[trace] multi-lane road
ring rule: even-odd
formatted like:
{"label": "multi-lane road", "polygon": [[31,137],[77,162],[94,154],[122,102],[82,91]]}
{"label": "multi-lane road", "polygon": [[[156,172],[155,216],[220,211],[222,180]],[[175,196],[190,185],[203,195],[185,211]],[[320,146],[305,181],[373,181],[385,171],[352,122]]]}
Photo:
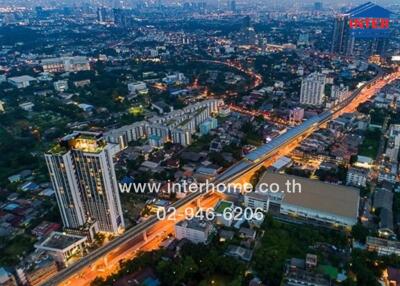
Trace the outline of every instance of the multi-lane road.
{"label": "multi-lane road", "polygon": [[[157,217],[153,216],[147,220],[130,229],[104,246],[94,251],[69,267],[61,271],[56,276],[40,285],[88,285],[97,276],[105,276],[118,270],[118,262],[123,259],[132,259],[138,250],[144,251],[153,249],[158,247],[161,236],[172,233],[175,221],[164,220],[160,221]],[[400,78],[400,70],[385,76],[380,74],[363,87],[356,90],[344,102],[330,110],[308,120],[267,144],[258,148],[217,177],[214,183],[232,183],[244,177],[248,177],[265,164],[270,164],[276,158],[289,152],[296,147],[299,141],[313,132],[329,121],[346,112],[353,112],[358,105],[368,100],[380,89],[394,80]],[[191,193],[184,198],[174,203],[171,207],[178,210],[179,218],[183,219],[182,212],[188,207],[194,206],[213,207],[220,197],[211,190],[203,190],[195,193]]]}
{"label": "multi-lane road", "polygon": [[[98,250],[83,258],[43,284],[41,285],[69,285],[73,286],[88,285],[98,276],[105,277],[119,270],[120,261],[127,260],[134,258],[139,251],[150,251],[158,248],[161,243],[168,235],[173,234],[175,223],[185,218],[185,209],[188,208],[198,209],[198,202],[191,200],[184,204],[175,204],[176,212],[174,216],[168,217],[164,220],[159,220],[155,217],[152,217],[147,221],[125,232],[123,236],[117,238]],[[221,197],[218,196],[206,196],[201,199],[201,207],[206,209],[214,207]],[[143,236],[144,230],[146,231],[146,240]]]}

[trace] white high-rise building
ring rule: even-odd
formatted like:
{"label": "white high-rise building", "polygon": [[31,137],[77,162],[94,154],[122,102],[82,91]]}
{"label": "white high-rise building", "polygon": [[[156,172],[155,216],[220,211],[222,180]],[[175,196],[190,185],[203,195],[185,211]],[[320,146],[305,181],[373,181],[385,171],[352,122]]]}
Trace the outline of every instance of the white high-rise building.
{"label": "white high-rise building", "polygon": [[96,221],[100,231],[115,233],[120,233],[124,228],[124,223],[122,210],[120,202],[116,178],[113,161],[113,155],[118,145],[105,142],[101,133],[83,132],[75,132],[61,139],[59,143],[49,150],[45,155],[46,162],[49,170],[50,176],[56,195],[57,202],[60,210],[63,223],[66,228],[79,228],[88,222]]}
{"label": "white high-rise building", "polygon": [[392,124],[389,128],[388,137],[388,141],[386,149],[385,154],[390,160],[390,162],[394,163],[398,162],[400,146],[400,125],[396,124]]}
{"label": "white high-rise building", "polygon": [[309,75],[309,76],[302,80],[300,96],[300,103],[302,104],[319,106],[323,104],[324,99],[325,79],[325,75],[318,73],[313,73]]}

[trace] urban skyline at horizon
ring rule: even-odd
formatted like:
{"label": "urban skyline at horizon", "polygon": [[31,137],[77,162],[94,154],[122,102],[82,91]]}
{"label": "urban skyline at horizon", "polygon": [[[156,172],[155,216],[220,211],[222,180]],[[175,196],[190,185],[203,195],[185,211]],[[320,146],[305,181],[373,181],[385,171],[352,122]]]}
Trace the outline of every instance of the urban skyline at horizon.
{"label": "urban skyline at horizon", "polygon": [[[116,0],[112,1],[94,0],[64,0],[55,2],[51,0],[41,0],[37,1],[25,0],[0,0],[0,5],[8,5],[12,4],[17,5],[27,5],[28,7],[43,6],[49,8],[53,7],[72,6],[78,7],[84,4],[87,4],[95,6],[115,8],[135,8],[138,4],[147,5],[169,5],[167,6],[181,5],[185,3],[205,3],[211,7],[228,7],[231,0],[218,0],[217,2],[208,0],[204,0],[188,1],[184,0],[180,1],[172,0],[154,0],[150,1],[134,0]],[[363,3],[366,1],[358,0],[349,0],[345,1],[341,0],[321,0],[317,1],[311,0],[301,1],[295,0],[273,1],[266,3],[263,1],[256,0],[248,1],[241,1],[236,0],[236,5],[244,7],[255,4],[265,7],[287,7],[288,4],[294,4],[298,7],[306,7],[312,5],[317,2],[322,3],[324,8],[353,7]],[[398,2],[390,0],[377,0],[372,2],[381,5],[394,5]]]}

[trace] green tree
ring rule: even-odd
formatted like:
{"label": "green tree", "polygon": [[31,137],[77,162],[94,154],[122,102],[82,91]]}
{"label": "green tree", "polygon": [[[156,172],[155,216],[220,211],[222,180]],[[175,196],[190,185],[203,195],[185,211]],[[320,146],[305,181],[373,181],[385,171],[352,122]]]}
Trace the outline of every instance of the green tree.
{"label": "green tree", "polygon": [[369,232],[368,228],[364,227],[359,221],[357,224],[352,227],[352,229],[351,233],[354,239],[361,242],[365,243],[366,239],[367,235],[368,237]]}

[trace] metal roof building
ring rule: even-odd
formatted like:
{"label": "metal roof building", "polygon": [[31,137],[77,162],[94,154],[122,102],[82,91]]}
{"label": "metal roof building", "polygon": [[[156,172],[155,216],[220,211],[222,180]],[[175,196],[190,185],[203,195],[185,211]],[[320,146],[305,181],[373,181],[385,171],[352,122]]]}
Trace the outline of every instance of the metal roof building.
{"label": "metal roof building", "polygon": [[[279,193],[282,194],[282,201],[280,207],[280,214],[293,216],[308,220],[314,221],[319,223],[349,227],[357,223],[359,204],[359,190],[354,188],[338,185],[325,183],[317,180],[313,180],[301,177],[275,173],[271,173],[265,172],[259,183],[265,183],[269,185],[274,183],[279,185]],[[287,188],[287,182],[291,182],[291,187]],[[292,188],[295,183],[298,188]]]}

